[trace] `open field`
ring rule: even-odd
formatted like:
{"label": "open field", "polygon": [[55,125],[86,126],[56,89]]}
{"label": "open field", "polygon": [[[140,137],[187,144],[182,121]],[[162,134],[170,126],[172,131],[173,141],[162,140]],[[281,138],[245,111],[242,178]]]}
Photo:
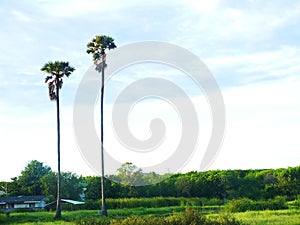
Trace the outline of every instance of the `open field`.
{"label": "open field", "polygon": [[252,211],[241,213],[235,213],[234,215],[237,219],[242,221],[248,224],[255,225],[299,225],[300,223],[300,209],[291,209],[287,210],[280,210],[272,211],[268,210],[264,211]]}
{"label": "open field", "polygon": [[[86,223],[83,221],[98,221],[98,214],[97,210],[79,210],[81,211],[63,212],[63,219],[55,221],[54,218],[54,212],[19,212],[11,213],[9,217],[4,214],[0,214],[0,224],[20,224],[24,225],[43,224],[49,225],[54,224],[61,225],[59,224],[73,225],[84,224],[91,225],[95,223]],[[272,211],[268,210],[264,211],[249,211],[241,213],[233,213],[232,216],[245,224],[254,225],[300,225],[300,209],[289,209],[287,210],[282,210]],[[160,208],[143,208],[127,209],[109,210],[110,217],[106,220],[100,220],[105,224],[109,224],[109,221],[115,220],[114,221],[123,219],[134,216],[143,218],[164,217],[175,214],[178,212],[182,212],[186,209],[183,207],[164,207]],[[212,213],[205,216],[213,219],[218,217],[223,213]]]}

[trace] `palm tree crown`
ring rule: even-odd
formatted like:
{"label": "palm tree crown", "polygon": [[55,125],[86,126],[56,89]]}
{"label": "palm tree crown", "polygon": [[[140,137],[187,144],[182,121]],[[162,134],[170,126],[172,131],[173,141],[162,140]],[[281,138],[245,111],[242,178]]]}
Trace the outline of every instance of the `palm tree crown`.
{"label": "palm tree crown", "polygon": [[93,55],[93,57],[95,64],[99,59],[100,61],[101,57],[105,55],[105,50],[108,49],[113,49],[117,47],[114,42],[114,39],[108,36],[104,35],[98,35],[94,37],[96,38],[91,39],[93,40],[87,44],[87,52],[88,54],[92,53]]}
{"label": "palm tree crown", "polygon": [[59,89],[61,89],[63,83],[63,79],[61,79],[65,76],[69,77],[71,73],[75,70],[75,68],[70,66],[68,62],[57,61],[53,62],[49,62],[44,65],[41,69],[41,71],[43,71],[49,74],[45,79],[45,83],[48,83],[49,96],[50,100],[56,100],[57,98],[57,94],[55,90],[55,86],[56,84]]}

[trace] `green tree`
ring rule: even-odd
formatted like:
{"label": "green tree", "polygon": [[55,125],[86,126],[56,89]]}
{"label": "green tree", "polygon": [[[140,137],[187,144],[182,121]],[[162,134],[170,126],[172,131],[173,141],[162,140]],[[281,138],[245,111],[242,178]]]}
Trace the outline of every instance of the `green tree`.
{"label": "green tree", "polygon": [[70,66],[68,62],[56,61],[54,62],[49,62],[44,65],[41,69],[41,71],[45,72],[49,75],[45,78],[45,83],[49,84],[48,85],[49,94],[50,100],[56,101],[56,105],[57,125],[57,155],[58,159],[57,188],[57,208],[55,217],[60,219],[61,215],[61,200],[60,189],[61,183],[60,160],[60,111],[59,96],[59,92],[62,87],[63,82],[63,78],[64,76],[69,77],[75,69],[75,68]]}
{"label": "green tree", "polygon": [[49,196],[57,196],[57,174],[53,172],[48,174],[47,174],[42,177],[41,180],[40,179],[43,189],[43,194]]}
{"label": "green tree", "polygon": [[9,196],[17,196],[25,194],[21,192],[21,188],[22,189],[18,179],[18,177],[13,177],[12,179],[11,177],[11,182],[8,183],[8,190]]}
{"label": "green tree", "polygon": [[142,170],[133,164],[134,163],[127,162],[123,164],[122,164],[120,168],[117,169],[118,173],[117,177],[122,185],[129,186],[134,186],[143,184],[143,179]]}
{"label": "green tree", "polygon": [[62,172],[61,176],[62,180],[61,191],[61,196],[64,198],[76,200],[80,200],[80,193],[82,192],[82,188],[80,185],[79,179],[77,175],[71,172]]}
{"label": "green tree", "polygon": [[[80,200],[80,196],[79,196],[82,191],[82,189],[80,186],[79,178],[76,174],[69,172],[61,172],[61,197],[63,198],[76,200]],[[43,194],[50,196],[56,196],[57,194],[57,174],[55,173],[51,173],[46,175],[41,178],[41,182],[43,187]]]}
{"label": "green tree", "polygon": [[31,160],[22,172],[18,179],[18,184],[20,185],[21,189],[21,193],[25,195],[42,195],[43,193],[43,187],[41,182],[41,178],[46,175],[51,173],[52,172],[50,167],[44,165],[43,163],[36,160]]}
{"label": "green tree", "polygon": [[[101,198],[101,192],[99,192],[99,186],[101,186],[101,178],[97,176],[89,176],[85,178],[84,177],[83,182],[87,184],[86,190],[85,192],[85,196],[87,200],[97,200]],[[108,179],[105,179],[106,195],[106,197],[112,198],[116,198],[121,197],[124,192],[120,184],[113,182]]]}
{"label": "green tree", "polygon": [[116,48],[116,46],[114,42],[114,39],[108,36],[102,35],[97,35],[96,37],[92,39],[92,41],[87,44],[87,53],[90,54],[92,53],[94,62],[97,66],[96,65],[96,70],[101,71],[101,107],[100,111],[101,115],[101,170],[102,168],[101,175],[101,184],[102,206],[102,215],[107,216],[107,211],[105,199],[104,188],[104,151],[103,147],[104,143],[103,120],[104,88],[104,69],[106,65],[106,55],[105,53],[106,49],[112,49]]}
{"label": "green tree", "polygon": [[191,197],[191,193],[190,195],[192,185],[191,180],[188,176],[182,176],[177,179],[175,183],[175,187],[177,192],[177,196],[184,197]]}
{"label": "green tree", "polygon": [[85,195],[86,199],[91,200],[96,200],[101,198],[101,195],[99,191],[99,187],[101,184],[101,178],[96,176],[89,176],[85,178],[84,181],[85,182],[87,183],[87,190],[85,191]]}

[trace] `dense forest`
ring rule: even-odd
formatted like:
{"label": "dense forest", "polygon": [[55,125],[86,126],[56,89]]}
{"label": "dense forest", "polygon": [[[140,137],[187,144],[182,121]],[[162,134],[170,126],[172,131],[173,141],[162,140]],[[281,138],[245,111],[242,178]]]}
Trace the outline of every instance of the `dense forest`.
{"label": "dense forest", "polygon": [[[283,196],[291,200],[296,199],[300,193],[300,166],[296,167],[276,169],[246,170],[217,170],[201,172],[190,172],[185,174],[159,175],[155,173],[143,173],[143,171],[130,163],[125,163],[118,170],[117,174],[108,176],[111,179],[105,179],[106,194],[107,198],[152,197],[200,197],[210,199],[215,198],[224,201],[233,199],[246,198],[257,200],[265,200],[274,198],[277,196]],[[7,192],[9,196],[24,195],[39,195],[56,196],[56,173],[48,166],[38,161],[32,160],[24,169],[18,177],[14,177],[10,182],[0,182],[2,188],[7,187]],[[88,200],[97,200],[101,198],[100,183],[100,177],[94,176],[83,177],[70,172],[62,172],[62,185],[61,189],[62,197],[77,200],[83,199]],[[151,183],[145,186],[133,186],[137,182],[141,184]]]}

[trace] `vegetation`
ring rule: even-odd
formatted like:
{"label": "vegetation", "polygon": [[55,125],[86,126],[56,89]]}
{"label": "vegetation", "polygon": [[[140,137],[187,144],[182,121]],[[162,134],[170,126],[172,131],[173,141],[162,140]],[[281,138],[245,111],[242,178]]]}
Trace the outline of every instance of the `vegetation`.
{"label": "vegetation", "polygon": [[43,71],[47,73],[48,75],[45,79],[45,83],[49,84],[48,85],[49,95],[50,100],[56,101],[56,105],[57,125],[57,152],[58,162],[57,185],[57,205],[56,218],[60,218],[61,216],[61,195],[60,191],[61,183],[60,160],[60,109],[59,96],[59,92],[62,87],[63,82],[63,78],[64,76],[69,77],[75,69],[75,68],[71,67],[68,62],[54,61],[56,62],[49,62],[44,65],[41,69]]}
{"label": "vegetation", "polygon": [[264,211],[250,211],[242,213],[235,213],[234,215],[237,219],[242,221],[246,223],[246,224],[255,225],[296,225],[300,224],[300,211],[299,209],[297,210],[284,210],[272,211],[268,210]]}
{"label": "vegetation", "polygon": [[[54,224],[75,225],[114,224],[149,224],[150,220],[153,223],[159,221],[167,221],[159,224],[172,224],[171,221],[175,224],[184,224],[183,221],[187,221],[188,219],[199,218],[203,218],[210,224],[219,225],[217,224],[228,225],[232,224],[265,225],[280,225],[284,224],[289,225],[296,225],[300,224],[300,209],[279,210],[273,211],[268,210],[262,211],[249,211],[240,213],[226,214],[220,213],[209,214],[205,216],[203,214],[199,214],[196,210],[192,208],[185,212],[184,213],[185,208],[181,207],[179,208],[168,207],[164,208],[160,208],[144,209],[140,208],[132,209],[123,209],[109,210],[110,217],[99,217],[96,210],[86,210],[67,212],[63,212],[61,220],[53,220],[54,213],[50,212],[18,213],[13,213],[8,217],[4,214],[0,214],[0,224],[15,224],[30,225],[37,224],[50,225]],[[217,221],[214,224],[213,221]],[[200,222],[195,224],[201,224]]]}
{"label": "vegetation", "polygon": [[[79,194],[85,193],[85,204],[76,206],[64,205],[63,220],[53,221],[53,212],[11,213],[10,218],[0,213],[0,224],[32,224],[37,222],[41,224],[163,224],[203,224],[290,224],[295,225],[300,223],[300,213],[299,176],[299,167],[271,170],[232,170],[220,171],[192,172],[185,174],[174,174],[160,183],[156,183],[152,185],[136,187],[127,185],[126,181],[130,180],[134,176],[139,179],[152,180],[162,176],[157,174],[143,174],[142,171],[133,166],[124,165],[118,174],[113,175],[114,181],[120,177],[121,183],[116,183],[104,178],[108,197],[107,201],[110,217],[106,218],[96,216],[101,205],[99,189],[101,178],[95,176],[81,177],[69,172],[61,172],[62,185],[61,192],[63,197],[80,200]],[[57,174],[52,171],[50,167],[33,159],[25,168],[18,177],[13,178],[11,182],[7,183],[9,195],[26,195],[45,194],[53,198],[56,194]],[[123,169],[134,168],[132,173]],[[222,213],[229,213],[235,217],[224,215]],[[183,212],[185,207],[189,207],[189,211]],[[0,182],[3,187],[6,182]],[[148,196],[142,198],[139,196]]]}
{"label": "vegetation", "polygon": [[[117,174],[113,175],[112,180],[120,179],[121,183],[114,182],[109,179],[104,179],[107,198],[128,198],[177,197],[208,199],[218,201],[217,205],[228,202],[235,199],[249,199],[257,201],[266,201],[282,196],[288,201],[295,201],[299,202],[298,197],[300,194],[300,166],[291,168],[267,170],[229,170],[219,171],[191,172],[184,174],[175,174],[167,178],[161,182],[146,186],[136,186],[124,185],[134,176],[143,179],[147,182],[160,179],[164,175],[160,175],[153,173],[149,174],[145,174],[140,170],[136,170],[132,173],[122,170]],[[7,183],[8,189],[8,194],[12,196],[19,195],[33,195],[42,194],[50,196],[56,196],[56,173],[52,172],[51,168],[33,159],[21,173],[21,175],[12,179],[12,181]],[[68,172],[63,172],[61,175],[63,181],[61,189],[62,197],[76,200],[80,200],[79,194],[82,194],[84,188],[85,199],[90,202],[97,201],[101,198],[101,190],[99,190],[101,182],[101,178],[96,176],[80,177],[75,174]],[[6,186],[6,182],[0,182],[0,186]],[[174,201],[170,199],[166,201]],[[126,178],[125,174],[129,175]]]}
{"label": "vegetation", "polygon": [[[64,213],[63,219],[61,220],[61,224],[92,225],[100,224],[115,225],[119,224],[128,225],[137,225],[141,224],[146,225],[159,225],[163,224],[168,225],[191,225],[195,224],[216,225],[238,225],[243,224],[234,218],[234,217],[226,215],[219,215],[212,218],[203,215],[196,210],[187,208],[185,210],[183,207],[181,212],[173,212],[167,211],[170,213],[167,215],[162,215],[161,210],[157,209],[149,210],[141,212],[137,210],[133,212],[129,210],[124,210],[123,217],[118,216],[122,215],[119,211],[115,212],[111,211],[112,216],[110,218],[97,216],[96,211],[83,211]],[[37,212],[35,213],[13,213],[10,217],[0,216],[0,220],[1,224],[8,224],[12,223],[19,224],[23,224],[25,221],[27,224],[34,223],[46,224],[52,222],[52,213]],[[116,217],[116,212],[118,214]]]}
{"label": "vegetation", "polygon": [[107,216],[107,212],[105,200],[104,185],[104,122],[103,118],[104,112],[103,114],[104,94],[104,71],[106,64],[106,56],[105,51],[108,49],[113,49],[117,47],[114,42],[114,39],[108,36],[103,35],[99,35],[92,39],[93,40],[87,44],[87,53],[90,54],[92,53],[93,55],[94,64],[96,64],[96,70],[101,71],[101,110],[100,108],[101,116],[101,132],[100,130],[101,136],[101,179],[102,211],[102,215]]}
{"label": "vegetation", "polygon": [[225,206],[225,210],[229,212],[243,212],[247,211],[264,210],[272,210],[287,209],[288,207],[285,198],[278,196],[278,197],[274,199],[270,199],[266,201],[256,201],[246,198],[232,200],[228,203]]}
{"label": "vegetation", "polygon": [[[185,206],[198,207],[206,211],[220,211],[221,207],[222,201],[216,199],[194,198],[186,198],[182,197],[178,198],[172,197],[155,197],[153,198],[128,198],[110,199],[106,199],[106,202],[109,209],[122,209],[127,208],[125,209],[138,208],[150,208],[173,207],[183,207]],[[101,201],[97,201],[87,200],[84,205],[73,206],[72,207],[66,207],[66,209],[81,209],[94,210],[98,209],[101,204]]]}

